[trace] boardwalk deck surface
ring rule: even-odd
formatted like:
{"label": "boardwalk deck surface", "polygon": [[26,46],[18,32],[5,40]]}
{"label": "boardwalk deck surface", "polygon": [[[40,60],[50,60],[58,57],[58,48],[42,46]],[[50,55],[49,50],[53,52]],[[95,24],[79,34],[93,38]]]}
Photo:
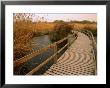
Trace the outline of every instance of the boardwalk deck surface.
{"label": "boardwalk deck surface", "polygon": [[95,67],[95,61],[93,57],[93,53],[92,55],[91,51],[93,47],[91,45],[92,41],[84,34],[79,32],[78,35],[77,39],[74,42],[66,51],[58,60],[57,63],[52,65],[44,74],[45,75],[94,75],[95,73],[96,68]]}

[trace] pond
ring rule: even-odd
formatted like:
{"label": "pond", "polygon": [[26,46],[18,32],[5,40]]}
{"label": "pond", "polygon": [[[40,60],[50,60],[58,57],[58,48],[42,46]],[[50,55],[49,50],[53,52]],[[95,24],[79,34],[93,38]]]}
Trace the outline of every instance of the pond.
{"label": "pond", "polygon": [[38,37],[34,37],[32,40],[32,41],[31,45],[33,50],[37,50],[47,46],[52,43],[49,37],[49,35],[45,35]]}

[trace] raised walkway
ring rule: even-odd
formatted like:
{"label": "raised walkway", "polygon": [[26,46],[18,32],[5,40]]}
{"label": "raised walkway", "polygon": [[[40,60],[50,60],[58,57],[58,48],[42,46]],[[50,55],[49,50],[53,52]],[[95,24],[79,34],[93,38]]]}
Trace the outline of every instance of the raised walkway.
{"label": "raised walkway", "polygon": [[95,75],[96,73],[96,60],[94,60],[94,56],[91,52],[93,47],[91,46],[92,42],[89,38],[89,37],[84,34],[80,32],[78,32],[78,36],[76,40],[74,42],[66,51],[57,61],[57,63],[52,65],[44,74],[45,75]]}

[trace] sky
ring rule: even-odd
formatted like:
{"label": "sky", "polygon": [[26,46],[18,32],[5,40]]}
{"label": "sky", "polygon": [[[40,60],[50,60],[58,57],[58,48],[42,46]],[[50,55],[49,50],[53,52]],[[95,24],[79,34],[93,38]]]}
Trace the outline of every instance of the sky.
{"label": "sky", "polygon": [[[73,20],[82,21],[84,20],[95,21],[96,23],[97,19],[97,14],[95,13],[83,13],[85,14],[81,13],[67,14],[68,13],[62,14],[52,14],[54,13],[50,14],[51,13],[47,14],[34,14],[33,19],[33,21],[38,21],[39,20],[51,22],[55,20],[59,20],[68,21],[72,21],[70,20],[75,21]],[[43,19],[40,18],[44,17],[43,18]]]}

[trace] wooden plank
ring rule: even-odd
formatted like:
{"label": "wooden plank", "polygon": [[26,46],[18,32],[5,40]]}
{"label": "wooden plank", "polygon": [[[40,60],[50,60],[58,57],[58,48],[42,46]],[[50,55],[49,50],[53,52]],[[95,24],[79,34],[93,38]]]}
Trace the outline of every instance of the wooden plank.
{"label": "wooden plank", "polygon": [[70,44],[68,43],[57,52],[59,53]]}

